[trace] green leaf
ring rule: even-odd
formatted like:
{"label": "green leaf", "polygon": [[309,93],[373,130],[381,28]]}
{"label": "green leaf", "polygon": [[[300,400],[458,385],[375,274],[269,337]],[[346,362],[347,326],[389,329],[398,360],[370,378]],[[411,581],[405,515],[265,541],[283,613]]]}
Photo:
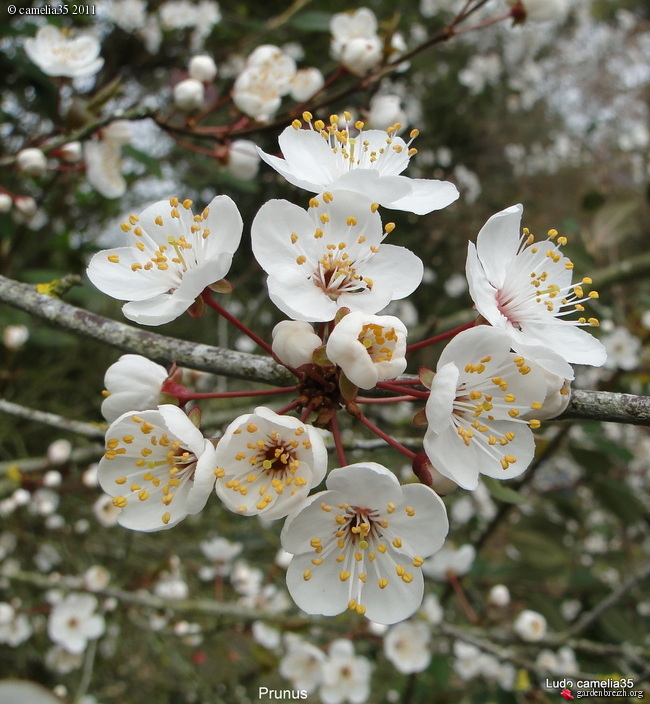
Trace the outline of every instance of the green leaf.
{"label": "green leaf", "polygon": [[484,484],[488,489],[492,497],[505,503],[518,504],[526,503],[527,499],[517,492],[503,484],[503,482],[493,478],[484,476],[482,479]]}
{"label": "green leaf", "polygon": [[325,32],[329,33],[332,14],[324,11],[309,11],[294,16],[287,24],[296,29],[304,31]]}

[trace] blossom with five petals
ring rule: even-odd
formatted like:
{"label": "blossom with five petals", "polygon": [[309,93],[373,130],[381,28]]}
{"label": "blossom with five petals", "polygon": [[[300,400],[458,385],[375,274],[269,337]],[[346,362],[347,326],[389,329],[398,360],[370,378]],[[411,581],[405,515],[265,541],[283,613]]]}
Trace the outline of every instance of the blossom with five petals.
{"label": "blossom with five petals", "polygon": [[192,200],[185,200],[181,204],[177,198],[158,202],[143,211],[139,216],[130,215],[120,228],[134,237],[134,245],[100,251],[91,259],[87,272],[89,279],[101,291],[115,298],[128,301],[122,308],[125,317],[145,325],[161,325],[175,319],[190,307],[205,288],[223,279],[229,270],[233,255],[239,244],[243,227],[242,219],[234,202],[228,196],[217,196],[200,214],[194,215],[191,210]]}
{"label": "blossom with five petals", "polygon": [[441,354],[426,405],[427,429],[423,444],[427,456],[438,471],[467,490],[477,489],[479,473],[498,479],[508,479],[520,475],[534,457],[534,440],[530,427],[539,427],[538,419],[524,420],[519,416],[532,409],[541,408],[546,392],[546,381],[541,367],[519,355],[510,352],[510,338],[505,332],[486,326],[479,326],[460,333],[447,345]]}
{"label": "blossom with five petals", "polygon": [[[309,122],[309,129],[302,129],[302,123],[298,120],[284,130],[279,137],[279,145],[284,158],[279,158],[259,150],[262,159],[284,177],[289,183],[314,193],[321,193],[327,190],[348,190],[365,196],[387,208],[409,212],[421,215],[446,207],[460,197],[457,188],[449,182],[429,179],[412,179],[401,175],[417,150],[409,146],[417,134],[417,130],[411,131],[411,141],[406,142],[395,134],[401,125],[394,125],[386,130],[363,130],[363,123],[358,121],[354,127],[341,123],[333,116],[333,123],[327,126],[321,121]],[[311,119],[311,115],[305,112],[304,117]]]}
{"label": "blossom with five petals", "polygon": [[73,37],[52,25],[46,25],[37,32],[36,36],[25,40],[24,48],[30,59],[46,74],[50,76],[80,77],[94,74],[102,68],[104,62],[103,58],[98,58],[100,50],[100,42],[94,37],[89,35]]}
{"label": "blossom with five petals", "polygon": [[515,205],[500,212],[490,218],[479,232],[476,245],[469,243],[466,270],[470,294],[479,313],[492,325],[508,333],[513,349],[525,355],[529,346],[545,347],[556,353],[551,357],[536,356],[536,360],[547,370],[565,378],[573,379],[573,371],[563,362],[600,366],[605,362],[606,354],[602,344],[578,326],[598,325],[596,318],[569,320],[564,317],[572,313],[584,311],[583,303],[599,296],[595,291],[585,296],[582,286],[591,283],[591,279],[585,278],[579,283],[571,284],[573,263],[559,251],[559,247],[567,242],[565,237],[558,237],[556,231],[550,230],[548,241],[535,243],[534,238],[526,229],[520,234],[520,225],[523,209],[522,205]]}
{"label": "blossom with five petals", "polygon": [[423,578],[421,569],[424,559],[441,548],[448,530],[448,522],[444,504],[434,491],[421,484],[400,485],[394,474],[385,467],[372,461],[335,469],[326,477],[327,490],[313,495],[287,518],[281,537],[283,548],[294,555],[287,572],[287,585],[292,598],[301,609],[312,614],[335,615],[349,608],[380,624],[392,624],[407,618],[420,606],[423,596]]}
{"label": "blossom with five petals", "polygon": [[391,300],[404,298],[414,291],[422,279],[424,265],[417,256],[405,248],[381,243],[394,226],[391,222],[384,229],[374,203],[349,191],[325,192],[320,198],[311,198],[309,211],[284,200],[271,200],[261,207],[252,225],[252,247],[256,259],[269,275],[267,284],[270,298],[281,311],[295,320],[310,321],[328,321],[334,318],[339,307],[347,307],[373,314],[385,307]]}
{"label": "blossom with five petals", "polygon": [[264,407],[258,407],[254,413],[242,415],[231,423],[220,440],[216,449],[217,475],[216,492],[229,509],[242,515],[259,515],[265,519],[272,520],[283,517],[296,508],[307,496],[312,487],[317,486],[324,478],[327,468],[327,451],[323,441],[315,428],[289,416],[281,416]]}
{"label": "blossom with five petals", "polygon": [[176,406],[162,405],[156,410],[125,413],[112,423],[106,433],[106,451],[98,466],[98,480],[103,490],[113,498],[113,504],[122,510],[117,520],[123,527],[146,532],[170,528],[188,516],[202,510],[214,486],[216,462],[214,446],[195,426],[185,413]]}

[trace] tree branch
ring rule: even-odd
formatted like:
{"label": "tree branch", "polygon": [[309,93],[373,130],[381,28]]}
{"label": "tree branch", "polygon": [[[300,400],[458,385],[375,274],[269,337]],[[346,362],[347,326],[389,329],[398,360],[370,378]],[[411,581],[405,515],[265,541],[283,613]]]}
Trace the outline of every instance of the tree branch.
{"label": "tree branch", "polygon": [[[47,295],[38,293],[34,286],[22,283],[0,276],[0,300],[73,333],[108,344],[125,352],[140,354],[162,364],[176,363],[194,369],[234,378],[280,386],[291,384],[294,379],[290,372],[268,357],[189,342],[139,329],[89,312]],[[650,426],[650,397],[599,391],[574,390],[568,407],[558,420],[573,419],[606,421]]]}

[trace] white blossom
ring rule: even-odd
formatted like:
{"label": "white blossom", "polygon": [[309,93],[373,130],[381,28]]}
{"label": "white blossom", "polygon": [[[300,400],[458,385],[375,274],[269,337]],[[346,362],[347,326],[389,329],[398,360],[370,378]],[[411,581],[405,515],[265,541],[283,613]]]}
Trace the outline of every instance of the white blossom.
{"label": "white blossom", "polygon": [[202,82],[194,78],[188,78],[181,81],[174,86],[173,91],[174,104],[180,110],[187,112],[191,112],[198,109],[203,105],[205,98],[205,89]]}
{"label": "white blossom", "polygon": [[350,312],[337,323],[327,341],[326,351],[329,359],[340,367],[347,378],[354,384],[363,389],[374,388],[378,382],[393,379],[403,373],[407,365],[406,356],[406,346],[407,330],[403,323],[395,316],[385,316],[367,315],[361,312]]}
{"label": "white blossom", "polygon": [[252,225],[252,243],[254,256],[269,275],[267,284],[271,300],[287,315],[296,320],[309,321],[327,321],[333,319],[339,307],[343,306],[373,314],[385,307],[390,301],[408,296],[420,284],[423,268],[422,262],[408,249],[381,243],[393,226],[389,224],[384,231],[379,214],[369,201],[350,191],[325,192],[321,198],[311,198],[309,211],[283,200],[271,200],[261,207]]}
{"label": "white blossom", "polygon": [[542,615],[537,612],[528,609],[520,612],[513,624],[513,628],[516,634],[523,640],[529,642],[536,642],[542,640],[546,634],[547,626],[546,620]]}
{"label": "white blossom", "polygon": [[391,627],[384,638],[384,653],[400,673],[407,674],[424,671],[431,661],[431,651],[430,647],[431,631],[425,622],[408,620]]}
{"label": "white blossom", "polygon": [[319,695],[323,704],[342,704],[347,701],[353,704],[361,704],[367,700],[370,694],[370,679],[372,667],[369,661],[365,658],[355,654],[353,645],[350,640],[338,639],[331,642],[328,655],[322,666],[322,679],[319,691]]}
{"label": "white blossom", "polygon": [[361,122],[349,124],[351,116],[345,115],[345,122],[338,120],[328,126],[321,121],[311,122],[311,115],[304,113],[310,129],[302,129],[298,120],[284,130],[279,137],[279,145],[284,159],[259,151],[262,159],[284,177],[289,183],[315,193],[337,189],[349,190],[361,194],[385,207],[420,214],[425,214],[445,207],[457,199],[459,194],[455,186],[449,182],[427,179],[411,179],[402,175],[415,151],[410,146],[418,131],[412,130],[409,143],[395,135],[400,125],[394,125],[384,130],[364,130]]}
{"label": "white blossom", "polygon": [[217,68],[216,64],[211,56],[203,54],[192,57],[189,63],[188,70],[190,77],[204,83],[211,83],[217,77]]}
{"label": "white blossom", "polygon": [[279,672],[284,678],[289,680],[295,689],[305,691],[309,694],[313,693],[321,683],[322,677],[322,667],[325,660],[324,652],[300,638],[292,640],[287,652],[279,664]]}
{"label": "white blossom", "polygon": [[462,576],[468,573],[472,568],[476,554],[474,547],[470,544],[465,544],[457,549],[445,546],[432,557],[428,559],[423,563],[422,568],[423,573],[429,578],[440,581],[446,581],[450,574],[457,576]]}
{"label": "white blossom", "polygon": [[333,470],[326,479],[327,490],[311,496],[286,521],[281,536],[283,548],[294,555],[287,572],[287,585],[292,598],[301,609],[312,614],[335,615],[349,608],[378,623],[391,624],[405,619],[417,610],[423,598],[422,562],[442,546],[448,529],[448,524],[444,504],[432,490],[421,484],[400,486],[394,474],[380,464],[365,462]]}
{"label": "white blossom", "polygon": [[218,196],[197,216],[191,210],[192,200],[181,202],[176,198],[156,203],[145,210],[138,216],[133,214],[121,226],[122,230],[133,235],[133,245],[101,251],[91,259],[87,272],[92,283],[103,292],[117,299],[130,301],[123,306],[123,314],[131,320],[148,325],[158,325],[171,321],[187,310],[206,287],[222,279],[229,270],[233,255],[239,244],[243,227],[241,217],[234,202],[228,196]]}
{"label": "white blossom", "polygon": [[327,452],[323,441],[315,428],[289,416],[281,416],[264,407],[258,407],[253,413],[240,416],[228,426],[216,449],[216,492],[230,510],[243,515],[257,515],[270,520],[284,517],[305,499],[312,487],[317,486],[324,478],[327,466]]}
{"label": "white blossom", "polygon": [[98,58],[100,51],[100,43],[94,36],[86,35],[72,38],[54,26],[49,24],[40,28],[35,38],[26,39],[24,44],[25,50],[30,59],[45,73],[50,76],[58,76],[75,77],[92,75],[99,71],[105,60]]}
{"label": "white blossom", "polygon": [[255,143],[249,140],[242,139],[238,140],[234,140],[230,145],[226,162],[225,167],[228,172],[236,178],[244,180],[251,180],[255,178],[259,172],[260,158]]}
{"label": "white blossom", "polygon": [[602,337],[602,342],[607,354],[607,359],[604,365],[605,369],[621,369],[627,371],[635,369],[638,365],[640,360],[641,340],[631,333],[627,328],[620,326],[616,326],[613,331]]}
{"label": "white blossom", "polygon": [[190,514],[199,512],[204,506],[214,485],[216,464],[213,446],[177,406],[163,405],[157,409],[124,414],[111,424],[106,435],[106,451],[99,464],[98,473],[101,488],[113,498],[113,504],[122,509],[117,521],[125,527],[141,531],[153,531],[171,527]]}
{"label": "white blossom", "polygon": [[17,325],[8,325],[3,330],[3,343],[8,350],[16,351],[23,347],[29,338],[29,330],[26,325],[19,324]]}
{"label": "white blossom", "polygon": [[325,80],[320,70],[314,67],[310,67],[298,70],[292,80],[290,94],[292,99],[298,102],[304,102],[309,100],[323,88]]}
{"label": "white blossom", "polygon": [[81,653],[86,649],[88,640],[99,638],[105,632],[105,622],[102,615],[95,613],[97,608],[97,600],[94,596],[87,594],[73,594],[69,595],[54,606],[49,616],[47,630],[52,641],[72,653]]}

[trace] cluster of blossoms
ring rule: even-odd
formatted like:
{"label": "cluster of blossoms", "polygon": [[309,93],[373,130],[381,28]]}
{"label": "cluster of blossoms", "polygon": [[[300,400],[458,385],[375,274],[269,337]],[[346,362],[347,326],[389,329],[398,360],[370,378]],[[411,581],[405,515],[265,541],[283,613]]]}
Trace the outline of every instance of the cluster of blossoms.
{"label": "cluster of blossoms", "polygon": [[[442,547],[449,528],[444,502],[430,486],[440,486],[439,476],[469,490],[477,489],[480,474],[503,480],[520,475],[534,458],[533,430],[566,407],[573,363],[604,364],[605,351],[597,340],[578,328],[598,323],[592,318],[565,319],[596,294],[583,292],[589,280],[572,283],[572,263],[560,252],[567,239],[552,231],[538,244],[527,230],[520,232],[521,206],[510,207],[490,218],[468,250],[467,267],[468,288],[481,319],[442,336],[451,339],[439,358],[436,372],[422,368],[417,378],[395,379],[407,369],[407,328],[397,317],[379,314],[392,301],[406,298],[422,281],[423,264],[412,251],[386,242],[396,226],[382,222],[380,207],[425,214],[447,206],[459,196],[453,184],[401,175],[416,150],[398,134],[399,124],[381,132],[332,116],[328,125],[306,113],[279,136],[283,159],[259,151],[262,158],[294,185],[312,192],[307,210],[282,199],[263,204],[251,227],[252,251],[267,275],[268,296],[289,319],[277,324],[270,345],[226,312],[214,296],[233,291],[226,277],[244,228],[235,203],[225,196],[218,196],[198,215],[189,200],[157,203],[121,224],[131,244],[95,254],[87,270],[91,281],[103,292],[126,301],[123,314],[136,322],[153,325],[169,322],[187,310],[196,318],[209,306],[235,324],[296,377],[295,385],[256,394],[295,393],[295,400],[275,410],[262,406],[233,420],[220,437],[207,440],[196,426],[198,413],[183,410],[189,401],[229,394],[194,394],[180,384],[180,376],[138,356],[126,355],[106,373],[106,397],[102,409],[110,423],[98,481],[120,511],[118,522],[132,529],[150,531],[168,528],[203,508],[212,490],[234,514],[286,520],[281,535],[282,548],[293,556],[287,570],[287,587],[297,606],[310,613],[335,615],[349,608],[380,624],[393,624],[412,616],[423,599],[423,564]],[[401,485],[393,472],[376,462],[347,463],[337,420],[343,410],[409,457],[420,482]],[[414,421],[426,427],[423,453],[413,453],[381,430],[360,410],[369,400],[358,392],[377,388],[397,399],[422,403]],[[332,433],[339,465],[327,473],[328,454],[320,428]],[[438,341],[433,337],[410,347],[421,348]]]}

